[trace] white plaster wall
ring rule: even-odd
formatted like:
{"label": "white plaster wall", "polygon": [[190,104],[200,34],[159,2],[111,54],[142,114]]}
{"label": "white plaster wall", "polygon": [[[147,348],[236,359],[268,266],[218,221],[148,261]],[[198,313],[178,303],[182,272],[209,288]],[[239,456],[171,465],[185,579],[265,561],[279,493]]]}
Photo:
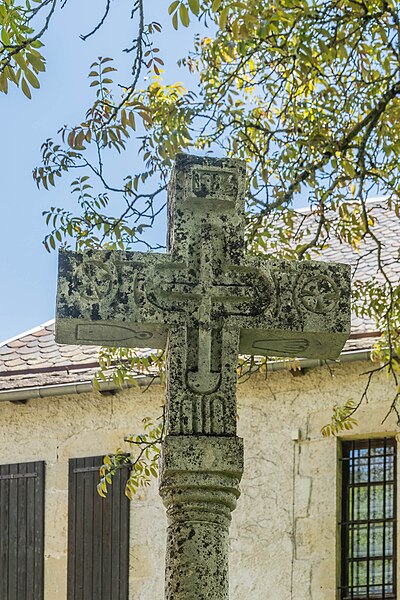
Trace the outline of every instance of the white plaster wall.
{"label": "white plaster wall", "polygon": [[[231,532],[231,600],[337,600],[337,520],[338,516],[337,443],[335,439],[323,439],[319,429],[329,420],[333,403],[359,398],[367,380],[360,374],[372,366],[367,363],[354,363],[336,367],[332,374],[325,368],[316,369],[296,377],[288,372],[274,373],[267,378],[255,376],[244,385],[239,385],[238,432],[245,440],[245,472],[242,482],[242,494],[233,517]],[[45,600],[66,600],[67,492],[68,458],[106,454],[121,446],[124,435],[142,430],[141,419],[145,416],[158,417],[163,400],[163,390],[154,385],[146,394],[137,388],[110,396],[100,396],[96,393],[29,401],[26,405],[0,404],[0,464],[38,460],[46,460]],[[164,543],[166,524],[163,507],[155,484],[141,492],[131,505],[130,600],[163,600]],[[347,436],[368,437],[384,433],[395,434],[397,430],[394,416],[381,424],[395,389],[383,373],[371,385],[368,402],[358,413],[360,426]],[[291,441],[292,430],[301,430],[300,442]]]}
{"label": "white plaster wall", "polygon": [[[251,379],[239,394],[239,434],[245,438],[245,472],[242,482],[242,493],[232,527],[232,563],[231,587],[233,600],[248,597],[260,600],[337,600],[338,532],[337,525],[340,508],[338,500],[338,443],[335,438],[323,439],[320,430],[330,419],[333,405],[351,399],[358,400],[365,388],[367,377],[362,374],[373,365],[365,363],[352,363],[337,367],[331,372],[326,368],[315,369],[296,377],[288,372],[275,373],[266,380],[260,377]],[[357,414],[360,426],[342,437],[370,437],[386,434],[395,434],[398,430],[394,415],[382,423],[395,392],[394,386],[383,373],[372,382],[368,396],[370,401],[361,407]],[[292,432],[299,429],[301,433],[300,442],[292,442]]]}
{"label": "white plaster wall", "polygon": [[[123,439],[126,434],[144,431],[141,419],[145,416],[156,417],[162,414],[163,392],[160,386],[154,386],[150,393],[142,393],[139,388],[121,392],[115,396],[102,396],[94,393],[45,399],[31,400],[26,405],[0,404],[0,464],[39,460],[46,460],[45,525],[45,600],[66,600],[68,473],[68,459],[105,454],[124,446]],[[164,561],[164,534],[166,523],[163,507],[157,493],[157,484],[139,493],[131,507],[130,574],[130,600],[162,598],[163,587],[162,574],[162,565]]]}

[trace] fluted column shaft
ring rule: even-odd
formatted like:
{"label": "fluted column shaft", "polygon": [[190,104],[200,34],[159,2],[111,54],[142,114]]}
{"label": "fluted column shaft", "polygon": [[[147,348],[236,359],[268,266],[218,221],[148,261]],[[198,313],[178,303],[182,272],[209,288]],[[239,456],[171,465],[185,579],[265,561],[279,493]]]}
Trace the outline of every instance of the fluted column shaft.
{"label": "fluted column shaft", "polygon": [[243,448],[242,439],[235,437],[211,436],[167,436],[163,446],[160,479],[160,493],[167,510],[168,526],[166,557],[166,577],[165,600],[229,600],[229,591],[228,559],[229,555],[229,529],[231,518],[239,493],[239,484],[243,470]]}

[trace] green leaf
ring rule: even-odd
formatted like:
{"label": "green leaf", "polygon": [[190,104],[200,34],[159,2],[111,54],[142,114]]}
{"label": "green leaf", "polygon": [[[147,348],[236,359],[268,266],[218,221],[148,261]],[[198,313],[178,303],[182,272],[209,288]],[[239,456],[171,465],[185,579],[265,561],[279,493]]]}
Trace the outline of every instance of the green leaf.
{"label": "green leaf", "polygon": [[182,23],[185,27],[188,27],[190,22],[189,13],[187,8],[182,2],[179,9],[180,18]]}
{"label": "green leaf", "polygon": [[32,98],[31,92],[27,83],[25,79],[23,78],[21,82],[21,88],[25,96],[30,99]]}
{"label": "green leaf", "polygon": [[8,80],[6,74],[3,72],[0,76],[0,91],[6,94],[8,93]]}
{"label": "green leaf", "polygon": [[180,0],[175,0],[175,1],[171,3],[168,9],[168,14],[171,15],[177,8],[180,3]]}
{"label": "green leaf", "polygon": [[38,79],[34,73],[30,70],[28,68],[25,72],[25,76],[28,81],[32,87],[36,88],[36,89],[40,87],[40,84]]}
{"label": "green leaf", "polygon": [[44,72],[45,70],[45,66],[43,57],[35,55],[35,54],[28,52],[27,54],[27,58],[28,62],[32,65],[37,72]]}
{"label": "green leaf", "polygon": [[229,11],[229,7],[225,7],[221,12],[220,14],[219,21],[219,25],[222,30],[225,29],[227,21],[227,19]]}
{"label": "green leaf", "polygon": [[17,85],[18,85],[18,80],[15,73],[14,69],[10,66],[7,66],[4,70],[4,72],[7,78],[11,81]]}
{"label": "green leaf", "polygon": [[10,38],[6,30],[3,25],[1,32],[1,39],[4,45],[9,46],[11,43]]}
{"label": "green leaf", "polygon": [[26,62],[21,52],[19,52],[14,55],[13,54],[13,59],[22,70],[25,71],[27,67]]}
{"label": "green leaf", "polygon": [[67,141],[68,145],[72,148],[74,147],[75,134],[75,130],[72,130],[68,135]]}
{"label": "green leaf", "polygon": [[188,4],[191,11],[191,12],[197,16],[199,13],[200,9],[200,5],[199,0],[188,0]]}
{"label": "green leaf", "polygon": [[150,113],[146,111],[142,111],[139,113],[143,120],[150,125],[152,125],[153,121],[152,117]]}

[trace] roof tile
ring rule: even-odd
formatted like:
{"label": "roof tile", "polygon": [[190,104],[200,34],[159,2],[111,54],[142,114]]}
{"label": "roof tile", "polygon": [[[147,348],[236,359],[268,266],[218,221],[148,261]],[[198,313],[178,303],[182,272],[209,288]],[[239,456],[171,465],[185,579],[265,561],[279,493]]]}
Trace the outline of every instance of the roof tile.
{"label": "roof tile", "polygon": [[51,362],[55,365],[66,365],[66,366],[75,364],[76,361],[72,361],[72,360],[67,358],[67,359],[61,356],[53,358]]}
{"label": "roof tile", "polygon": [[47,334],[38,340],[40,346],[53,345],[55,345],[54,335],[54,331],[53,334]]}
{"label": "roof tile", "polygon": [[19,339],[11,341],[8,345],[9,347],[14,349],[15,348],[21,348],[25,346],[25,343],[21,340]]}
{"label": "roof tile", "polygon": [[[13,349],[11,348],[7,345],[8,346],[0,346],[0,356],[4,356],[13,353]],[[2,360],[1,358],[0,360]]]}
{"label": "roof tile", "polygon": [[35,339],[28,342],[27,342],[26,346],[30,347],[31,348],[37,348],[39,346],[39,342],[38,339],[35,338]]}
{"label": "roof tile", "polygon": [[6,360],[4,364],[8,368],[14,367],[21,366],[25,364],[25,361],[18,357],[10,360]]}
{"label": "roof tile", "polygon": [[26,343],[27,342],[35,342],[36,340],[35,336],[33,334],[29,334],[22,337],[19,339]]}
{"label": "roof tile", "polygon": [[26,345],[21,347],[20,347],[17,352],[20,355],[31,355],[35,353],[35,349],[29,346],[30,345]]}
{"label": "roof tile", "polygon": [[40,356],[36,356],[31,358],[28,357],[28,359],[26,361],[29,366],[34,366],[41,365],[42,368],[48,367],[50,365],[46,364],[44,367],[43,362]]}
{"label": "roof tile", "polygon": [[57,354],[59,354],[59,351],[57,347],[56,347],[54,343],[53,345],[46,347],[42,348],[41,346],[39,350],[40,354],[46,357]]}
{"label": "roof tile", "polygon": [[46,328],[41,329],[35,332],[34,335],[38,338],[43,337],[49,334],[50,333],[51,335],[51,328],[50,330],[47,326]]}
{"label": "roof tile", "polygon": [[22,357],[25,362],[29,362],[31,360],[37,360],[38,358],[37,354],[33,352],[32,353],[32,349],[30,349],[30,354],[24,354],[23,357]]}

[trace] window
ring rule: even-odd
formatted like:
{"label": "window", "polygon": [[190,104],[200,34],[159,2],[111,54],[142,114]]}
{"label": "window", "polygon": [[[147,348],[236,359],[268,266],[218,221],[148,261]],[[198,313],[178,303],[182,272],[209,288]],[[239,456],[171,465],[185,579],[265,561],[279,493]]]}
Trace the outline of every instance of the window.
{"label": "window", "polygon": [[127,468],[119,470],[114,477],[106,498],[102,498],[98,495],[96,486],[99,481],[99,468],[103,462],[103,456],[97,457],[70,459],[69,464],[69,505],[68,528],[68,585],[67,600],[128,600],[129,541],[129,501],[124,492],[129,473]]}
{"label": "window", "polygon": [[43,600],[44,551],[44,462],[32,462],[7,465],[0,465],[0,598],[6,600]]}
{"label": "window", "polygon": [[359,440],[342,443],[342,474],[341,565],[341,600],[386,599],[396,599],[396,444],[395,439],[381,439]]}

